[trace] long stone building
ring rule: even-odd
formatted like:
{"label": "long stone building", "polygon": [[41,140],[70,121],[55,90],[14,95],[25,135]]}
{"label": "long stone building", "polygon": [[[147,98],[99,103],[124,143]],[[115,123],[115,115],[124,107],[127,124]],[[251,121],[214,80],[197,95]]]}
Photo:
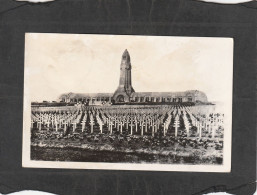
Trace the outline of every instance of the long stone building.
{"label": "long stone building", "polygon": [[59,98],[60,101],[70,103],[68,102],[78,103],[76,102],[86,103],[90,105],[97,105],[105,103],[123,104],[130,103],[163,103],[198,103],[196,102],[203,103],[207,103],[208,101],[207,96],[203,92],[196,90],[190,90],[182,92],[135,92],[132,86],[132,82],[131,71],[132,67],[131,65],[129,51],[125,50],[122,56],[120,68],[120,74],[119,85],[114,93],[70,93],[62,94]]}

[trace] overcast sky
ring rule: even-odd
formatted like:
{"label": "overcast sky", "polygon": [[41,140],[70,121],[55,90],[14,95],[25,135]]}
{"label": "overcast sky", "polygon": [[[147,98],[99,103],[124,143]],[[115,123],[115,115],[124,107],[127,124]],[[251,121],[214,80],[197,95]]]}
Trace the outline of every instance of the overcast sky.
{"label": "overcast sky", "polygon": [[108,92],[113,93],[118,86],[119,80],[121,56],[125,49],[128,49],[131,58],[132,72],[132,84],[136,92],[160,92],[194,90],[199,90],[205,92],[210,101],[224,101],[231,97],[232,91],[233,44],[233,40],[228,38],[204,38],[182,37],[160,36],[132,36],[116,35],[58,34],[36,33],[27,33],[25,45],[25,94],[29,94],[31,101],[56,100],[61,93],[73,92],[84,93]]}

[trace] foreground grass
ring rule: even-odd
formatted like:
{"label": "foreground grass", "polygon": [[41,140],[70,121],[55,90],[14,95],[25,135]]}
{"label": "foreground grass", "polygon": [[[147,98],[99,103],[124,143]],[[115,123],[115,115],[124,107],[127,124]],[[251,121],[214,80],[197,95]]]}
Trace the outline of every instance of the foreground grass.
{"label": "foreground grass", "polygon": [[152,163],[175,164],[222,164],[223,159],[222,148],[217,148],[217,144],[215,141],[207,140],[202,140],[190,138],[175,138],[171,136],[162,137],[140,136],[116,135],[106,135],[104,134],[100,135],[88,134],[90,135],[56,138],[41,138],[35,137],[32,139],[31,150],[31,160],[63,161],[92,162],[107,162]]}

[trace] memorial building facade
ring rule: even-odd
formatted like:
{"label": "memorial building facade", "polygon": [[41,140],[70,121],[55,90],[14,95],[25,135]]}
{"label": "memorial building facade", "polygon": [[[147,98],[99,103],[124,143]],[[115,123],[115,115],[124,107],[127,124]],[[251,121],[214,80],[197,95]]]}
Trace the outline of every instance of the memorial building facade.
{"label": "memorial building facade", "polygon": [[120,104],[133,104],[133,103],[137,104],[141,103],[145,104],[164,103],[207,103],[208,101],[207,96],[203,92],[196,90],[190,90],[182,92],[136,92],[132,86],[131,68],[132,69],[129,52],[125,50],[122,56],[120,68],[120,74],[119,85],[114,93],[70,93],[62,94],[59,98],[60,101],[70,103],[70,102],[75,103],[81,102],[82,103],[86,103],[90,105],[97,105],[109,103]]}

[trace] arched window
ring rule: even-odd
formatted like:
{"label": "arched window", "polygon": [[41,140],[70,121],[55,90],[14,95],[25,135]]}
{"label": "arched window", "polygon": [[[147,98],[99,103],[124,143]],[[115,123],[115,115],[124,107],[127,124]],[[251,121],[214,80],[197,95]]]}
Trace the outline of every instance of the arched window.
{"label": "arched window", "polygon": [[124,102],[124,96],[123,95],[119,95],[116,100],[118,102]]}

